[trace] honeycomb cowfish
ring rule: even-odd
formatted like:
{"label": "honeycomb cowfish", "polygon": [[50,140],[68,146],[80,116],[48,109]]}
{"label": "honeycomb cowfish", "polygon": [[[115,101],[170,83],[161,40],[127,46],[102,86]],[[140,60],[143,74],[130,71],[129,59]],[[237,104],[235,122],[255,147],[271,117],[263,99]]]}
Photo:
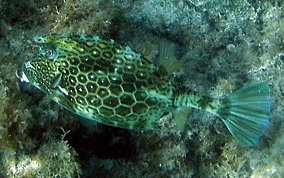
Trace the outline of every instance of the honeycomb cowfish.
{"label": "honeycomb cowfish", "polygon": [[208,97],[202,96],[186,89],[171,75],[161,71],[159,67],[138,53],[133,50],[128,46],[119,44],[113,40],[108,40],[97,36],[49,34],[34,39],[31,45],[38,49],[34,53],[33,59],[23,64],[22,68],[17,71],[18,78],[23,82],[28,82],[44,92],[49,100],[53,100],[68,110],[85,118],[90,119],[108,125],[128,129],[152,129],[156,122],[168,113],[172,113],[181,108],[191,107],[204,110],[220,117],[232,135],[244,145],[251,146],[256,144],[266,128],[269,122],[270,110],[269,87],[265,82],[249,85],[231,94],[223,99],[215,99]]}

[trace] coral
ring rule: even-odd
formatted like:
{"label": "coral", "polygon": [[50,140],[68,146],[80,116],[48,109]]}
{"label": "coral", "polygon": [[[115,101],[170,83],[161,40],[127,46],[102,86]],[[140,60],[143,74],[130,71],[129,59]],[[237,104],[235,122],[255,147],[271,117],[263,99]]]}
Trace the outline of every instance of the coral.
{"label": "coral", "polygon": [[[4,177],[24,177],[79,177],[80,172],[80,168],[75,159],[77,155],[74,149],[70,148],[66,141],[54,138],[56,133],[52,133],[51,128],[45,139],[51,140],[49,141],[43,141],[45,133],[43,133],[40,125],[41,123],[36,121],[36,118],[32,119],[33,115],[31,110],[26,109],[25,101],[21,101],[19,94],[15,90],[19,90],[19,86],[15,85],[16,77],[9,71],[16,71],[16,65],[4,65],[6,64],[0,66],[1,70],[0,91],[0,139],[0,163],[1,161],[0,175]],[[14,91],[10,89],[14,87]]]}
{"label": "coral", "polygon": [[3,156],[4,163],[3,167],[6,173],[6,176],[13,177],[57,177],[79,177],[80,171],[79,165],[74,159],[74,150],[70,149],[67,143],[63,141],[54,141],[43,144],[36,153],[27,155],[25,154],[19,154],[15,151],[11,151]]}

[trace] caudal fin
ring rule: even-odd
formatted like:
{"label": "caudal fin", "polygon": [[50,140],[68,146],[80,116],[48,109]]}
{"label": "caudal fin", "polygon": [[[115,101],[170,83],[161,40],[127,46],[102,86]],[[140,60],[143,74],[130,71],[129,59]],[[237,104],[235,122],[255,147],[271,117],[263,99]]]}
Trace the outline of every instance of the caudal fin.
{"label": "caudal fin", "polygon": [[270,109],[269,88],[266,83],[256,83],[243,88],[233,93],[226,98],[223,102],[223,106],[217,109],[217,113],[222,119],[225,124],[232,135],[243,144],[247,146],[252,146],[256,144],[266,128],[269,123],[270,113]]}

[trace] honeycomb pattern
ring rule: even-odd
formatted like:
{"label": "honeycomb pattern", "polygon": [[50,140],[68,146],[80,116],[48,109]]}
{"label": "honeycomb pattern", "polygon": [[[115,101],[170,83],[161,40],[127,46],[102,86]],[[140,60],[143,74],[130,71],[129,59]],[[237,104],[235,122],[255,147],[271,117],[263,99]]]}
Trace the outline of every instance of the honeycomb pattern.
{"label": "honeycomb pattern", "polygon": [[[111,40],[105,40],[95,36],[74,36],[66,37],[62,35],[49,35],[42,37],[42,44],[52,43],[55,47],[53,54],[56,52],[56,57],[47,56],[48,52],[41,54],[35,60],[39,71],[47,66],[55,65],[54,73],[50,72],[49,76],[52,75],[56,78],[55,73],[60,73],[60,80],[57,85],[54,80],[48,83],[54,83],[62,94],[53,99],[66,108],[86,118],[95,120],[102,123],[114,126],[125,128],[141,129],[150,128],[152,123],[163,115],[172,103],[170,99],[164,98],[171,98],[171,85],[165,84],[170,82],[161,79],[156,73],[155,66],[149,61],[137,53],[127,46],[123,46]],[[38,87],[43,90],[49,95],[54,93],[54,89],[47,86]],[[42,75],[36,80],[42,80],[48,77],[45,72],[40,71],[35,76]],[[39,44],[41,51],[46,51],[43,46],[51,46]]]}

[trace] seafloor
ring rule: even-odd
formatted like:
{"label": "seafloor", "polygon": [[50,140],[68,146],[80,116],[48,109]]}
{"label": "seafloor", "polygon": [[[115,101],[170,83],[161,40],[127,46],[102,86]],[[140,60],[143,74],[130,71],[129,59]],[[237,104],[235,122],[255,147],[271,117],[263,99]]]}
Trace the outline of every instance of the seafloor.
{"label": "seafloor", "polygon": [[[235,177],[284,177],[284,152],[283,101],[284,83],[283,79],[284,53],[284,0],[119,0],[20,0],[16,1],[0,0],[0,38],[1,42],[0,59],[0,177],[30,178],[39,177],[45,178],[50,177],[62,178],[75,177],[123,178],[128,177],[152,178],[161,177],[183,178],[194,177],[230,178]],[[270,87],[272,117],[269,126],[257,145],[253,147],[244,147],[234,140],[220,120],[204,111],[192,110],[183,132],[180,132],[171,125],[164,124],[166,129],[147,131],[136,131],[114,128],[83,119],[69,112],[53,102],[39,105],[45,94],[29,84],[20,83],[15,74],[16,70],[26,61],[30,60],[32,50],[30,43],[34,36],[44,35],[49,33],[88,34],[109,37],[121,43],[127,44],[155,63],[162,58],[175,58],[183,63],[182,70],[183,82],[186,87],[212,97],[223,97],[232,91],[250,83],[266,81]]]}

